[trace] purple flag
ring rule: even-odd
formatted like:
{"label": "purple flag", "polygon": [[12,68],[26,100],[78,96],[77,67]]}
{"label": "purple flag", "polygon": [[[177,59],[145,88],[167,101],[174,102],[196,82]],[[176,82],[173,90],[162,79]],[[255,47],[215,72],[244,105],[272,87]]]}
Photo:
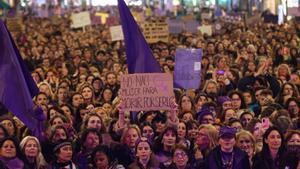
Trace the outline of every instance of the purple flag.
{"label": "purple flag", "polygon": [[120,17],[121,22],[125,40],[126,52],[128,70],[130,74],[137,73],[161,73],[160,65],[159,64],[154,57],[149,46],[148,45],[143,35],[133,17],[130,11],[124,1],[125,0],[118,0],[118,5]]}
{"label": "purple flag", "polygon": [[17,117],[32,131],[35,136],[39,136],[43,129],[41,128],[44,116],[40,108],[34,110],[34,104],[32,99],[39,91],[28,70],[22,59],[20,54],[9,32],[4,24],[2,20],[0,20],[0,71],[0,102]]}

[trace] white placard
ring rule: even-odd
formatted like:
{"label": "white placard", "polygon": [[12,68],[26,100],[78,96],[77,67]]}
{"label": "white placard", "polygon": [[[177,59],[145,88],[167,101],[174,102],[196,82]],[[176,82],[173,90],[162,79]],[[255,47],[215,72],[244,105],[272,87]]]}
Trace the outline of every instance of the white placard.
{"label": "white placard", "polygon": [[194,70],[197,71],[201,70],[201,62],[195,62],[194,65]]}
{"label": "white placard", "polygon": [[112,41],[115,41],[124,40],[124,35],[122,30],[122,26],[120,25],[116,26],[114,26],[110,27],[110,30]]}
{"label": "white placard", "polygon": [[86,26],[91,25],[91,22],[90,13],[87,11],[83,12],[77,13],[73,13],[71,17],[72,23],[71,27],[74,28],[78,28]]}
{"label": "white placard", "polygon": [[212,25],[204,25],[199,27],[198,26],[198,30],[199,30],[203,33],[201,34],[205,34],[205,33],[210,36],[212,35]]}

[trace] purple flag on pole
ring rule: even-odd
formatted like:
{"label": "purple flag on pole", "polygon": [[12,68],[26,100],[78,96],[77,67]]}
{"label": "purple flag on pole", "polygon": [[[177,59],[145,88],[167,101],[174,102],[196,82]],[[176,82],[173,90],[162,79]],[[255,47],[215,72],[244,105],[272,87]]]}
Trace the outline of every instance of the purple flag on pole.
{"label": "purple flag on pole", "polygon": [[149,46],[148,45],[143,35],[133,17],[129,9],[125,3],[124,0],[118,0],[118,5],[120,17],[121,22],[125,40],[126,54],[128,68],[128,72],[131,74],[136,73],[160,73],[161,71],[160,66],[156,59],[154,57]]}
{"label": "purple flag on pole", "polygon": [[44,119],[44,116],[40,108],[34,109],[34,104],[32,99],[39,91],[28,70],[22,59],[20,54],[9,32],[4,24],[2,20],[0,20],[0,84],[0,102],[17,117],[32,131],[34,135],[39,137],[42,131],[42,123]]}

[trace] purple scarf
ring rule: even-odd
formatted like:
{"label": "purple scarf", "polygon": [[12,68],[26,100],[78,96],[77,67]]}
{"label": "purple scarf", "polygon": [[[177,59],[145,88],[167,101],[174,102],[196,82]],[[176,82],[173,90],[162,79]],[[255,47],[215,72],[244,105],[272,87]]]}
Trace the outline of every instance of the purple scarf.
{"label": "purple scarf", "polygon": [[0,157],[0,159],[6,166],[7,167],[10,169],[23,169],[24,167],[24,162],[17,157],[13,158],[8,158]]}

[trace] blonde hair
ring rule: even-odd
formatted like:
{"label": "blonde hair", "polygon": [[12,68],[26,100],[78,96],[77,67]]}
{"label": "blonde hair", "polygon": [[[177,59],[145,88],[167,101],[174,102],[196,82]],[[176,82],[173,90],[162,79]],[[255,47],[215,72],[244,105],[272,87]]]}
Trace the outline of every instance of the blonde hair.
{"label": "blonde hair", "polygon": [[128,134],[128,131],[131,129],[135,129],[137,131],[139,138],[141,137],[141,133],[139,127],[136,125],[129,125],[129,126],[125,128],[122,134],[120,142],[124,144],[125,143],[125,139]]}
{"label": "blonde hair", "polygon": [[209,146],[209,151],[215,148],[218,144],[218,131],[215,126],[214,126],[210,124],[203,124],[199,126],[198,130],[205,129],[207,133],[208,137],[210,141]]}
{"label": "blonde hair", "polygon": [[217,82],[214,80],[211,79],[206,81],[202,90],[203,93],[204,91],[204,94],[207,88],[208,84],[215,84],[217,89],[218,90],[219,90],[219,86]]}
{"label": "blonde hair", "polygon": [[38,149],[38,154],[35,160],[36,160],[37,168],[39,169],[44,167],[48,165],[47,164],[45,160],[43,154],[42,156],[42,151],[41,146],[39,141],[36,137],[30,136],[26,136],[25,139],[24,137],[20,143],[20,147],[21,151],[25,154],[24,151],[25,151],[25,147],[29,140],[34,140],[36,142]]}
{"label": "blonde hair", "polygon": [[254,137],[249,131],[243,130],[242,130],[236,134],[236,138],[237,142],[238,142],[240,138],[244,136],[249,137],[250,141],[251,141],[253,150],[254,150],[254,155],[256,151],[257,153],[256,142]]}
{"label": "blonde hair", "polygon": [[37,85],[40,90],[40,88],[43,84],[44,85],[48,87],[49,91],[49,96],[47,97],[51,97],[49,98],[54,99],[54,93],[53,93],[51,85],[47,82],[46,81],[42,81],[44,82],[41,82]]}

